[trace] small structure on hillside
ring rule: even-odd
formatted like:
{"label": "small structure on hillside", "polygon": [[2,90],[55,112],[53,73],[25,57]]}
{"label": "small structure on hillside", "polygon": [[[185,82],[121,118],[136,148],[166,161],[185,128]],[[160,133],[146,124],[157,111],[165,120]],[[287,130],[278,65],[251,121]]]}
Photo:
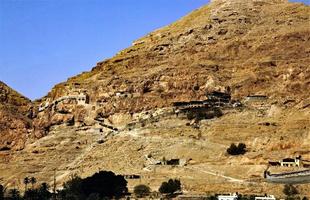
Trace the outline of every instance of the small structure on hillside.
{"label": "small structure on hillside", "polygon": [[273,196],[275,195],[271,195],[267,196],[267,195],[263,197],[255,197],[255,200],[275,200],[277,199]]}
{"label": "small structure on hillside", "polygon": [[63,96],[57,99],[50,103],[51,102],[47,101],[41,104],[39,107],[38,111],[41,112],[48,108],[48,107],[57,105],[59,103],[66,100],[72,100],[70,99],[76,100],[77,105],[84,105],[89,104],[89,96],[86,94],[80,94],[76,95],[71,95]]}
{"label": "small structure on hillside", "polygon": [[279,161],[270,161],[268,162],[269,166],[273,166],[290,167],[302,167],[303,163],[302,162],[301,156],[299,156],[295,158],[285,158]]}
{"label": "small structure on hillside", "polygon": [[[163,165],[176,166],[180,166],[182,167],[186,165],[188,160],[186,159],[172,158],[174,159],[166,159],[165,156],[162,160],[158,160],[154,159],[151,155],[145,155],[145,159],[147,160],[147,164],[152,165]],[[191,160],[190,158],[189,160]]]}
{"label": "small structure on hillside", "polygon": [[116,92],[115,95],[117,98],[123,98],[132,97],[133,95],[131,93],[123,91],[118,91],[120,92]]}
{"label": "small structure on hillside", "polygon": [[162,161],[156,160],[151,156],[153,155],[148,154],[150,155],[146,155],[144,156],[149,165],[159,165],[162,163],[160,162]]}
{"label": "small structure on hillside", "polygon": [[214,91],[210,93],[206,93],[206,95],[209,101],[219,102],[228,103],[231,101],[231,95],[229,93]]}
{"label": "small structure on hillside", "polygon": [[206,106],[208,102],[204,101],[190,101],[188,102],[175,102],[174,101],[173,106],[180,109],[187,108],[195,108],[206,107]]}
{"label": "small structure on hillside", "polygon": [[286,158],[281,161],[280,160],[280,165],[286,167],[301,167],[302,163],[301,162],[301,156],[299,156],[293,159],[294,158]]}
{"label": "small structure on hillside", "polygon": [[78,106],[79,105],[82,105],[89,104],[89,96],[85,94],[82,94],[78,95],[75,97],[77,101]]}
{"label": "small structure on hillside", "polygon": [[228,93],[214,91],[210,93],[206,93],[207,100],[196,101],[182,102],[175,102],[174,101],[173,106],[179,109],[199,108],[212,108],[218,106],[223,106],[230,103],[231,101],[231,95]]}
{"label": "small structure on hillside", "polygon": [[185,166],[187,163],[186,159],[171,159],[169,160],[165,160],[161,161],[161,164],[164,165],[179,166]]}
{"label": "small structure on hillside", "polygon": [[246,97],[245,100],[245,101],[249,102],[264,101],[265,101],[269,98],[265,95],[250,95]]}
{"label": "small structure on hillside", "polygon": [[125,179],[139,179],[142,177],[140,175],[132,174],[130,175],[123,175]]}
{"label": "small structure on hillside", "polygon": [[265,115],[266,115],[266,111],[270,108],[270,104],[269,106],[267,101],[268,99],[269,98],[265,95],[250,95],[246,97],[245,96],[244,103],[248,106],[254,108],[258,111],[258,116],[261,117]]}
{"label": "small structure on hillside", "polygon": [[278,161],[270,161],[268,162],[269,166],[281,166],[280,162]]}
{"label": "small structure on hillside", "polygon": [[39,107],[38,111],[41,112],[45,110],[45,109],[49,107],[50,103],[48,101],[43,103],[42,103]]}
{"label": "small structure on hillside", "polygon": [[235,192],[234,194],[230,194],[218,195],[217,198],[219,200],[237,200],[238,198],[238,196]]}

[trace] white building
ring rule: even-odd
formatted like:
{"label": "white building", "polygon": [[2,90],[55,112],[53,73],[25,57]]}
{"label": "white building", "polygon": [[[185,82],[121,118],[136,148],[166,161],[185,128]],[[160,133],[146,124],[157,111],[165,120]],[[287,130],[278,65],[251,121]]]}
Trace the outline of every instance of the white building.
{"label": "white building", "polygon": [[237,200],[238,196],[238,195],[234,193],[234,194],[225,195],[221,195],[217,196],[217,199],[220,200]]}
{"label": "white building", "polygon": [[283,167],[301,167],[301,157],[299,157],[301,156],[297,157],[294,159],[290,158],[286,158],[281,161],[280,160],[280,165]]}
{"label": "white building", "polygon": [[269,196],[259,197],[255,197],[255,200],[275,200],[277,199],[273,196],[275,195],[271,195]]}
{"label": "white building", "polygon": [[88,96],[84,94],[81,94],[75,97],[77,101],[77,104],[80,105],[84,105],[89,103]]}

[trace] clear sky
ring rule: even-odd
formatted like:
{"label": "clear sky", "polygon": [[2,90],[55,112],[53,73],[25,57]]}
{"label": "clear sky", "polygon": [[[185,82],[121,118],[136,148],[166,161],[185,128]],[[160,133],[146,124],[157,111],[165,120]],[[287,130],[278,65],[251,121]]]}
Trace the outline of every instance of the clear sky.
{"label": "clear sky", "polygon": [[[43,97],[56,84],[83,71],[88,71],[98,62],[111,57],[119,51],[131,45],[132,41],[154,30],[170,23],[209,2],[208,0],[0,0],[0,80],[29,98],[33,99]],[[309,0],[302,1],[309,4]]]}

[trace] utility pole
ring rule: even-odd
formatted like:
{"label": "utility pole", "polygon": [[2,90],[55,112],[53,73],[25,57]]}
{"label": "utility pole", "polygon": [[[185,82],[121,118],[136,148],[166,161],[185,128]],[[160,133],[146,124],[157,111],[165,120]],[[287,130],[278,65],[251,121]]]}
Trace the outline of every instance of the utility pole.
{"label": "utility pole", "polygon": [[53,187],[53,200],[56,200],[56,167],[54,170],[54,174]]}

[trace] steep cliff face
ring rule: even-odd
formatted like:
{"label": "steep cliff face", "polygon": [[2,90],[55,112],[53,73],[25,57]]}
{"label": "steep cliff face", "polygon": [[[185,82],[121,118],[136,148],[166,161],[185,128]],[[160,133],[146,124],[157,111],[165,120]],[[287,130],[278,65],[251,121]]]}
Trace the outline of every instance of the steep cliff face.
{"label": "steep cliff face", "polygon": [[[283,0],[213,0],[210,4],[198,9],[176,22],[153,32],[134,42],[132,46],[120,52],[113,58],[100,62],[89,72],[85,72],[55,86],[45,97],[34,103],[33,126],[29,142],[22,154],[12,153],[0,168],[5,173],[4,178],[9,181],[13,176],[22,177],[30,173],[38,173],[43,181],[50,181],[56,167],[59,184],[72,174],[77,173],[85,177],[100,169],[112,170],[120,174],[138,173],[143,175],[142,181],[157,191],[159,184],[167,177],[181,177],[184,190],[191,192],[226,192],[241,191],[251,193],[281,193],[281,186],[264,183],[261,176],[269,160],[300,155],[309,160],[310,114],[310,101],[309,97],[310,83],[310,7],[299,3],[289,3]],[[232,102],[240,102],[244,105],[240,109],[233,104],[224,108],[211,120],[191,121],[175,112],[174,102],[207,100],[206,93],[214,91],[231,93]],[[178,168],[163,166],[153,169],[145,160],[147,155],[152,155],[153,159],[172,158],[183,158],[189,160],[188,166]],[[248,152],[245,156],[233,157],[226,154],[226,148],[232,143],[245,142],[248,147]],[[14,165],[25,161],[30,166],[18,166],[19,175],[5,166]],[[309,194],[309,185],[299,187],[301,193]],[[250,95],[261,95],[263,100],[251,101]],[[132,181],[131,188],[137,182]]]}
{"label": "steep cliff face", "polygon": [[31,110],[30,112],[31,105],[31,101],[10,88],[2,82],[0,82],[0,150],[8,150],[12,149],[19,150],[24,148],[25,143],[28,131],[30,131],[31,127]]}

